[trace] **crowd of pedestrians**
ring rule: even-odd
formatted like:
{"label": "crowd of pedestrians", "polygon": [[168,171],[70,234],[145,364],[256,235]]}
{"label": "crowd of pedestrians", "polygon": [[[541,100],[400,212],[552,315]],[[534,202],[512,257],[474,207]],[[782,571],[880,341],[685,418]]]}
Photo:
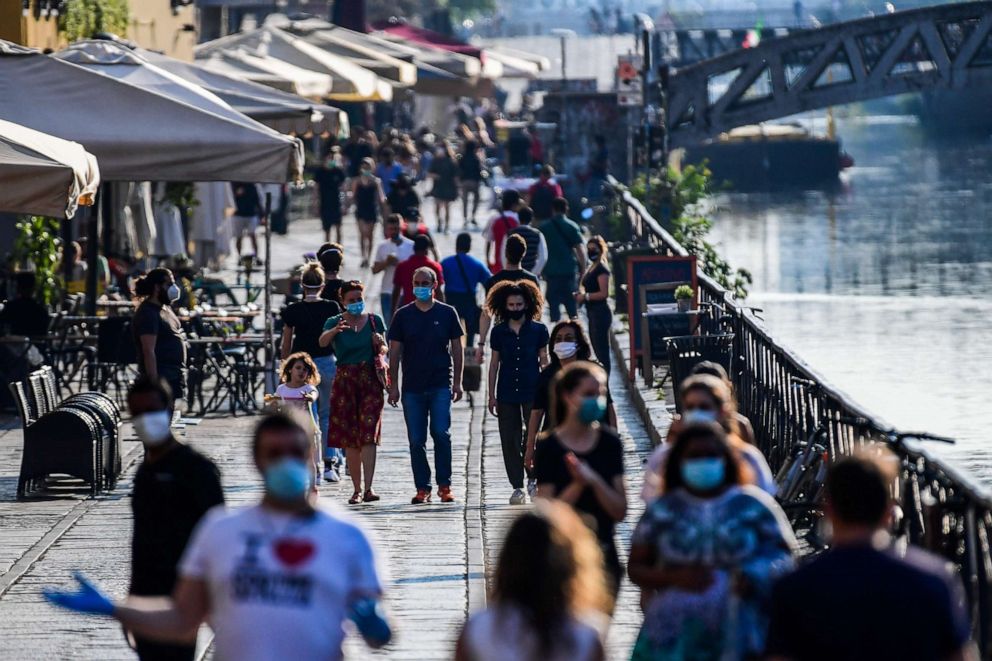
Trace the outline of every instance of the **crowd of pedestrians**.
{"label": "crowd of pedestrians", "polygon": [[[170,306],[178,289],[169,270],[153,270],[136,288],[144,299],[134,318],[141,376],[127,399],[146,456],[135,477],[132,582],[128,601],[115,603],[81,577],[78,592],[46,591],[53,604],[120,620],[142,659],[193,658],[197,626],[210,621],[218,659],[340,658],[345,620],[351,619],[370,646],[388,644],[392,628],[381,604],[383,585],[366,533],[344,516],[317,506],[322,483],[352,479],[351,506],[380,501],[373,487],[385,406],[402,407],[412,476],[411,506],[457,502],[458,490],[452,464],[452,406],[462,399],[465,364],[488,364],[484,398],[498,430],[511,505],[525,506],[506,533],[492,579],[489,606],[468,618],[453,652],[457,660],[605,659],[604,640],[622,582],[628,579],[639,589],[643,619],[630,657],[638,661],[750,659],[967,659],[973,654],[960,583],[935,559],[919,550],[897,555],[886,535],[892,509],[889,466],[879,452],[833,462],[826,480],[826,517],[832,528],[832,548],[799,569],[795,534],[775,499],[775,481],[722,366],[701,362],[678,389],[682,412],[643,467],[645,511],[634,527],[629,554],[622,554],[614,533],[628,515],[628,465],[609,386],[612,275],[605,237],[583,235],[548,165],[526,195],[508,189],[484,229],[484,259],[472,255],[472,234],[458,234],[454,253],[438,261],[435,240],[420,216],[417,181],[429,181],[440,235],[450,231],[450,207],[461,192],[466,227],[475,226],[484,172],[484,139],[471,131],[457,156],[452,145],[389,135],[382,143],[361,131],[322,164],[318,186],[338,203],[320,207],[326,242],[300,268],[301,298],[283,309],[281,399],[302,402],[303,415],[281,412],[265,416],[256,427],[250,450],[265,487],[257,506],[225,512],[216,465],[172,437],[173,398],[182,394],[185,346]],[[383,279],[376,313],[364,282],[339,278],[346,255],[339,238],[346,182],[360,231],[360,264]],[[382,218],[383,240],[373,247],[374,228]]]}

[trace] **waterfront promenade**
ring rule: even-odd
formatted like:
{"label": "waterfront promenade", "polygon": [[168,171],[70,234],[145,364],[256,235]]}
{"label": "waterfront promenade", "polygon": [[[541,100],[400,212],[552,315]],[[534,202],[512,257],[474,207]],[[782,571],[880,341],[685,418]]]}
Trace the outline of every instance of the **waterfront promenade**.
{"label": "waterfront promenade", "polygon": [[[373,505],[347,506],[350,484],[323,485],[321,499],[352,512],[374,534],[387,577],[387,604],[398,626],[396,641],[383,651],[372,653],[353,635],[345,646],[350,658],[450,659],[457,634],[468,613],[485,604],[486,576],[494,565],[504,529],[522,507],[507,505],[510,490],[504,471],[495,419],[485,411],[483,392],[453,406],[452,427],[456,504],[409,505],[413,489],[402,410],[386,407],[375,485],[383,500]],[[43,603],[39,590],[46,585],[69,585],[72,571],[82,571],[116,597],[124,595],[128,585],[131,520],[129,497],[135,466],[142,456],[139,442],[125,442],[125,464],[129,466],[115,490],[90,500],[84,492],[46,495],[22,501],[14,500],[22,437],[19,420],[7,418],[0,433],[0,620],[4,621],[3,658],[134,659],[115,622],[101,618],[83,618]],[[182,430],[184,440],[211,457],[220,467],[226,497],[232,505],[258,500],[262,486],[252,464],[248,446],[254,417],[216,416]],[[641,509],[639,498],[642,464],[651,444],[625,389],[618,369],[610,381],[624,442],[630,511],[618,531],[622,557]],[[294,221],[287,237],[273,237],[273,276],[278,277],[321,242],[317,220]],[[608,644],[609,659],[628,655],[641,621],[636,590],[625,580]],[[370,282],[367,300],[378,301],[379,278],[357,268],[357,232],[350,217],[346,221],[346,265],[342,277],[356,277]],[[437,238],[442,255],[454,253],[454,234]],[[481,255],[483,239],[475,233],[473,251]],[[125,426],[124,438],[133,438],[129,425]],[[205,628],[200,644],[210,640]]]}

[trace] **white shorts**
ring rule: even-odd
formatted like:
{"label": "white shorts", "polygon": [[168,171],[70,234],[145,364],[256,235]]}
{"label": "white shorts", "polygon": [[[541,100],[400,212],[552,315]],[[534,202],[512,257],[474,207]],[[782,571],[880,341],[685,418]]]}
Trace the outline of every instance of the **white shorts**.
{"label": "white shorts", "polygon": [[232,226],[234,237],[244,236],[246,234],[253,234],[257,229],[259,225],[259,216],[244,216],[234,215],[232,218]]}

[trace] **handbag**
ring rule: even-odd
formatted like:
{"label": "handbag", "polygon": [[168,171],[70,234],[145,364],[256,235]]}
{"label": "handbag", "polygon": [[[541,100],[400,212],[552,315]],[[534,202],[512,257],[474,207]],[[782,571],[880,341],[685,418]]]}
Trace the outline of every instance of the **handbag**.
{"label": "handbag", "polygon": [[369,313],[369,323],[371,328],[372,358],[372,364],[378,381],[383,390],[387,392],[390,390],[391,382],[388,370],[388,364],[386,359],[386,355],[382,350],[387,346],[386,341],[384,336],[375,329],[375,317]]}

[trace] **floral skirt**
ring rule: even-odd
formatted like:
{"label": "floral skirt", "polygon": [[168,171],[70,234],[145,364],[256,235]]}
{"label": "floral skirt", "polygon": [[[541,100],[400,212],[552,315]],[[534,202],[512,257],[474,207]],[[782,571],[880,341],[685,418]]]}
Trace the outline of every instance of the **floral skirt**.
{"label": "floral skirt", "polygon": [[365,445],[380,444],[382,411],[384,406],[384,394],[372,364],[364,363],[355,365],[338,365],[331,392],[331,404],[327,438],[328,448],[360,448]]}

